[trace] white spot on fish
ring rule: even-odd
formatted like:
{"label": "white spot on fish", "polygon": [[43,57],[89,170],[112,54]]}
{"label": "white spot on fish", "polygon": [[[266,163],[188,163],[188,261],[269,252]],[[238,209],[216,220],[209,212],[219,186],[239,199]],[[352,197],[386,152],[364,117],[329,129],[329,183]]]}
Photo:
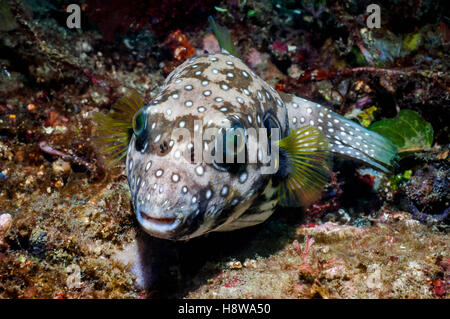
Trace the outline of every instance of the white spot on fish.
{"label": "white spot on fish", "polygon": [[257,154],[257,158],[260,163],[262,159],[262,150],[260,149],[258,149]]}
{"label": "white spot on fish", "polygon": [[262,101],[263,99],[262,95],[259,89],[257,92],[258,99]]}
{"label": "white spot on fish", "polygon": [[149,160],[146,165],[145,170],[147,172],[151,166],[152,164],[151,160],[150,162]]}
{"label": "white spot on fish", "polygon": [[279,106],[283,106],[283,105],[282,101],[278,98],[276,98],[276,101]]}
{"label": "white spot on fish", "polygon": [[220,196],[226,196],[228,193],[228,186],[223,186],[223,187],[220,194],[222,195]]}
{"label": "white spot on fish", "polygon": [[144,153],[148,145],[148,143],[147,141],[144,145],[143,150],[142,148],[141,153]]}
{"label": "white spot on fish", "polygon": [[195,169],[196,174],[200,176],[202,176],[204,173],[204,168],[200,165],[199,167],[198,165]]}

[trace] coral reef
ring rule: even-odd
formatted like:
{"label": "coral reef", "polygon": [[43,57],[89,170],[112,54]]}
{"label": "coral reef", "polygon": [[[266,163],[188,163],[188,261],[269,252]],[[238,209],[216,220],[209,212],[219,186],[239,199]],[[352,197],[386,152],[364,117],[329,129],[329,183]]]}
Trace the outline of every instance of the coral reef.
{"label": "coral reef", "polygon": [[179,28],[193,27],[193,21],[200,21],[210,13],[214,5],[219,3],[217,0],[193,1],[188,2],[180,0],[158,1],[153,0],[144,2],[134,0],[125,2],[118,0],[88,0],[86,4],[87,15],[93,22],[97,24],[105,40],[110,41],[114,40],[115,33],[125,33],[131,30],[138,31],[148,27],[151,29],[152,33],[158,36],[163,35],[172,30]]}
{"label": "coral reef", "polygon": [[[382,4],[383,21],[381,30],[370,30],[365,23],[368,1],[343,1],[331,2],[262,0],[231,1],[82,1],[82,30],[71,30],[65,26],[67,1],[11,0],[0,4],[0,298],[152,298],[156,297],[217,298],[450,298],[449,183],[449,38],[448,18],[443,11],[444,1],[416,1],[414,7],[404,0]],[[297,94],[320,103],[366,126],[385,118],[394,118],[402,109],[416,110],[434,129],[434,139],[429,147],[402,157],[392,174],[387,175],[342,159],[334,159],[332,181],[324,188],[322,198],[306,210],[280,208],[265,224],[232,233],[220,233],[182,243],[167,242],[146,236],[138,227],[132,208],[123,163],[112,169],[106,167],[92,142],[96,129],[92,116],[95,111],[108,111],[117,100],[131,90],[138,91],[148,103],[157,93],[167,74],[188,57],[198,53],[215,52],[220,49],[207,23],[208,14],[228,28],[243,60],[278,90]]]}

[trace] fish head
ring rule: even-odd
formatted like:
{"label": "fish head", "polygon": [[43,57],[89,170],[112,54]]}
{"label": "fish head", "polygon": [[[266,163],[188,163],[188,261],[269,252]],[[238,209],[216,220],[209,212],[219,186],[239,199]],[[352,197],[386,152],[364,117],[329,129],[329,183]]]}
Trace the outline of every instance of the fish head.
{"label": "fish head", "polygon": [[[258,146],[261,134],[268,136],[266,126],[277,121],[279,114],[272,114],[267,110],[278,110],[275,106],[266,104],[271,101],[258,99],[258,95],[270,94],[265,90],[256,85],[251,79],[257,76],[238,59],[223,53],[188,61],[169,76],[160,94],[147,106],[135,114],[134,121],[136,127],[128,147],[126,166],[128,179],[137,220],[146,232],[156,237],[176,240],[193,238],[214,230],[236,219],[249,208],[254,200],[267,184],[271,173],[265,173],[268,152],[266,148]],[[276,104],[276,92],[270,92],[274,104]],[[284,123],[275,123],[285,131]]]}

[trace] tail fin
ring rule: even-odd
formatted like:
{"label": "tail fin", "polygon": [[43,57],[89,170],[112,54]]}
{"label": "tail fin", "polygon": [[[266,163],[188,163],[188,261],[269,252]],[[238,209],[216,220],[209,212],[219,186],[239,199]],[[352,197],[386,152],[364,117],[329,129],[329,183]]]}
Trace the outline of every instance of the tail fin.
{"label": "tail fin", "polygon": [[388,139],[372,131],[368,130],[356,123],[318,104],[290,94],[281,94],[288,108],[289,124],[292,129],[297,129],[302,126],[307,125],[311,125],[316,127],[323,132],[328,139],[331,148],[331,152],[337,155],[357,160],[384,172],[389,172],[394,164],[398,154],[396,146]]}

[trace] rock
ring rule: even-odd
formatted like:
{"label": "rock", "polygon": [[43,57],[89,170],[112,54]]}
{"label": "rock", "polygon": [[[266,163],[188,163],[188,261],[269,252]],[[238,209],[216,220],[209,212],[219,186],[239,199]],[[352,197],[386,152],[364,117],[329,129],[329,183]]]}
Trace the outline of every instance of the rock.
{"label": "rock", "polygon": [[12,221],[12,216],[8,213],[4,213],[0,215],[0,248],[1,248],[6,245],[5,241],[4,240],[4,235],[11,225]]}
{"label": "rock", "polygon": [[29,248],[29,240],[36,223],[37,212],[32,211],[28,213],[24,213],[17,215],[9,228],[5,235],[5,240],[13,249]]}
{"label": "rock", "polygon": [[57,175],[68,175],[71,171],[71,167],[69,163],[62,160],[63,159],[59,159],[52,163],[52,167],[53,173],[55,173]]}
{"label": "rock", "polygon": [[48,234],[45,232],[37,230],[34,230],[31,235],[30,237],[29,244],[29,251],[33,256],[41,258],[45,257],[46,252],[47,248]]}
{"label": "rock", "polygon": [[241,269],[242,267],[242,263],[239,261],[233,260],[235,261],[231,261],[227,263],[227,267],[231,269]]}

